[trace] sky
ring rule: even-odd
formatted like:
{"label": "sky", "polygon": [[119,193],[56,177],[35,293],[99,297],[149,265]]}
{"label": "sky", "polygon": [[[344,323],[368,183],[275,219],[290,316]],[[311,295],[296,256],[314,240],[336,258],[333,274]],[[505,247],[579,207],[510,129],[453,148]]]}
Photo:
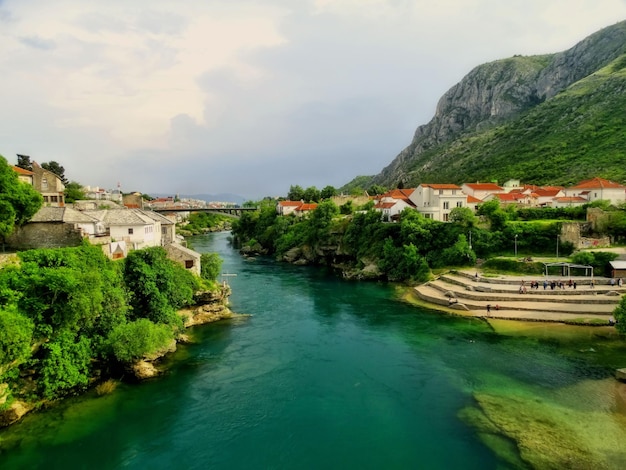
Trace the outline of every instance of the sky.
{"label": "sky", "polygon": [[440,97],[477,65],[519,54],[530,55],[564,51],[599,29],[626,19],[626,0],[279,0],[0,0],[0,154],[14,165],[20,153],[40,163],[54,161],[64,166],[66,178],[86,185],[152,194],[236,194],[246,199],[286,195],[292,185],[339,188],[357,176],[378,174],[410,142],[417,127],[431,120]]}

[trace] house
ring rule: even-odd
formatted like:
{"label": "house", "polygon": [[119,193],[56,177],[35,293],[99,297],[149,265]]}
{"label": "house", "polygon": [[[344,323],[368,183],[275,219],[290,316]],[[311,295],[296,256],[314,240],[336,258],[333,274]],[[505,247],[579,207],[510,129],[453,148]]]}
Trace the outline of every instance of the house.
{"label": "house", "polygon": [[294,215],[295,215],[300,217],[305,215],[308,214],[316,209],[318,205],[317,203],[304,203],[299,206],[293,211]]}
{"label": "house", "polygon": [[472,211],[476,212],[477,206],[481,204],[482,202],[481,200],[470,195],[466,195],[466,207],[470,208]]}
{"label": "house", "polygon": [[598,200],[608,200],[611,204],[616,205],[626,202],[626,186],[602,178],[597,177],[583,181],[574,186],[563,190],[564,196],[571,197],[582,197],[588,202],[592,202]]}
{"label": "house", "polygon": [[85,213],[99,220],[109,230],[112,241],[123,241],[128,245],[129,249],[139,249],[147,247],[158,246],[162,246],[162,238],[161,221],[158,221],[148,215],[142,209],[104,209],[106,210],[85,211]]}
{"label": "house", "polygon": [[561,188],[547,187],[549,188],[540,187],[529,193],[535,198],[534,204],[541,207],[548,207],[553,206],[554,200],[556,198],[560,198],[565,196]]}
{"label": "house", "polygon": [[505,191],[503,188],[494,183],[464,183],[462,186],[462,191],[466,194],[474,197],[482,201],[487,196],[491,194],[504,193]]}
{"label": "house", "polygon": [[514,191],[509,193],[494,193],[489,195],[484,198],[482,202],[485,202],[496,199],[504,206],[512,204],[518,206],[530,206],[534,198],[521,192]]}
{"label": "house", "polygon": [[61,207],[43,206],[28,222],[21,227],[17,228],[5,242],[13,248],[23,250],[27,249],[67,247],[80,245],[87,238],[93,244],[105,244],[110,242],[109,234],[104,225],[95,218],[69,207]]}
{"label": "house", "polygon": [[303,201],[292,201],[286,200],[288,201],[279,201],[276,207],[277,213],[280,215],[288,215],[294,212],[296,208],[303,204]]}
{"label": "house", "polygon": [[163,246],[167,245],[176,241],[176,233],[175,231],[176,223],[169,218],[159,213],[152,211],[148,210],[144,210],[143,213],[154,220],[155,222],[159,222],[161,227],[161,243]]}
{"label": "house", "polygon": [[199,276],[201,275],[201,254],[185,247],[177,243],[170,243],[164,247],[167,253],[168,258],[180,264],[190,271]]}
{"label": "house", "polygon": [[382,213],[382,220],[389,221],[397,218],[402,211],[407,208],[415,209],[412,204],[409,205],[406,201],[402,200],[395,200],[388,202],[375,202],[374,209]]}
{"label": "house", "polygon": [[41,167],[38,163],[33,161],[32,164],[32,174],[33,187],[43,195],[44,205],[48,205],[54,207],[63,207],[65,204],[65,195],[64,197],[65,186],[61,178],[54,173]]}
{"label": "house", "polygon": [[563,207],[570,207],[581,206],[589,202],[585,198],[577,196],[563,196],[561,197],[557,197],[553,198],[551,206],[556,208]]}
{"label": "house", "polygon": [[13,170],[18,174],[18,179],[21,181],[33,186],[33,181],[34,173],[31,171],[16,166],[12,166]]}
{"label": "house", "polygon": [[420,184],[412,193],[410,198],[416,209],[426,217],[439,221],[448,221],[451,210],[457,207],[467,207],[467,196],[463,193],[462,188],[454,184]]}

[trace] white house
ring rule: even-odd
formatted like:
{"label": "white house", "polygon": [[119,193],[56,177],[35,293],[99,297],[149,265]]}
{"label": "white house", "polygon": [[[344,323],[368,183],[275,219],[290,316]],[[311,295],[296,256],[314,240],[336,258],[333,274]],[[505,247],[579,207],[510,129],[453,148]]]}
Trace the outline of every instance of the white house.
{"label": "white house", "polygon": [[467,196],[463,193],[462,188],[454,184],[420,184],[411,194],[410,199],[415,206],[416,210],[423,214],[425,217],[440,221],[448,221],[451,210],[457,207],[467,207]]}
{"label": "white house", "polygon": [[162,241],[161,222],[153,219],[140,209],[105,209],[107,210],[87,211],[84,212],[88,214],[102,222],[109,230],[112,241],[124,241],[130,249],[138,249],[155,246],[162,246]]}
{"label": "white house", "polygon": [[591,179],[583,181],[576,185],[563,190],[564,196],[569,197],[580,197],[586,199],[587,202],[592,202],[598,200],[609,200],[611,204],[616,205],[626,202],[626,186],[602,178],[596,177]]}
{"label": "white house", "polygon": [[482,201],[487,196],[491,194],[500,193],[504,193],[505,191],[503,188],[494,183],[478,183],[464,183],[462,186],[462,191],[467,195],[472,196]]}

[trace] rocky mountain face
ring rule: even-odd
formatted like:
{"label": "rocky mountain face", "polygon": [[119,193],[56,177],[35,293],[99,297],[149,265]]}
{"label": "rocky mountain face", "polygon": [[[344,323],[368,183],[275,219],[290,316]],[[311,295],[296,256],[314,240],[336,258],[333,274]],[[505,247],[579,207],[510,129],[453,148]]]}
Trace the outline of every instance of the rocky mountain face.
{"label": "rocky mountain face", "polygon": [[580,42],[570,49],[563,52],[550,55],[526,57],[518,56],[478,66],[442,96],[438,103],[435,114],[430,122],[417,128],[412,141],[382,172],[372,178],[372,184],[395,187],[414,183],[415,174],[428,174],[433,168],[432,154],[437,148],[462,136],[477,132],[514,119],[522,113],[551,99],[571,85],[604,67],[626,52],[626,20],[603,29]]}

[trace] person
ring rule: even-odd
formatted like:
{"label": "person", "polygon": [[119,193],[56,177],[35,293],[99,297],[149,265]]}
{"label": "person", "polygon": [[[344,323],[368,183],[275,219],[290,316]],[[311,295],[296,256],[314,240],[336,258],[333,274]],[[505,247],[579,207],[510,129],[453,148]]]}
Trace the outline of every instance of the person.
{"label": "person", "polygon": [[544,290],[546,290],[548,285],[547,279],[546,281],[544,278],[543,286]]}
{"label": "person", "polygon": [[590,289],[594,289],[594,281],[593,278],[590,282]]}
{"label": "person", "polygon": [[499,310],[499,306],[497,303],[495,306],[495,310],[498,311]]}
{"label": "person", "polygon": [[613,286],[611,287],[615,286],[616,283],[615,278],[611,278],[610,281],[610,286]]}
{"label": "person", "polygon": [[478,278],[479,276],[477,271],[475,274],[475,280],[478,281]]}
{"label": "person", "polygon": [[575,290],[577,286],[577,284],[575,280],[573,283],[573,289]]}
{"label": "person", "polygon": [[489,314],[491,310],[491,305],[489,304],[486,305],[487,313]]}
{"label": "person", "polygon": [[572,279],[569,279],[568,283],[568,287],[571,288],[572,288]]}
{"label": "person", "polygon": [[618,278],[617,284],[618,282],[618,287],[622,287],[622,278]]}

